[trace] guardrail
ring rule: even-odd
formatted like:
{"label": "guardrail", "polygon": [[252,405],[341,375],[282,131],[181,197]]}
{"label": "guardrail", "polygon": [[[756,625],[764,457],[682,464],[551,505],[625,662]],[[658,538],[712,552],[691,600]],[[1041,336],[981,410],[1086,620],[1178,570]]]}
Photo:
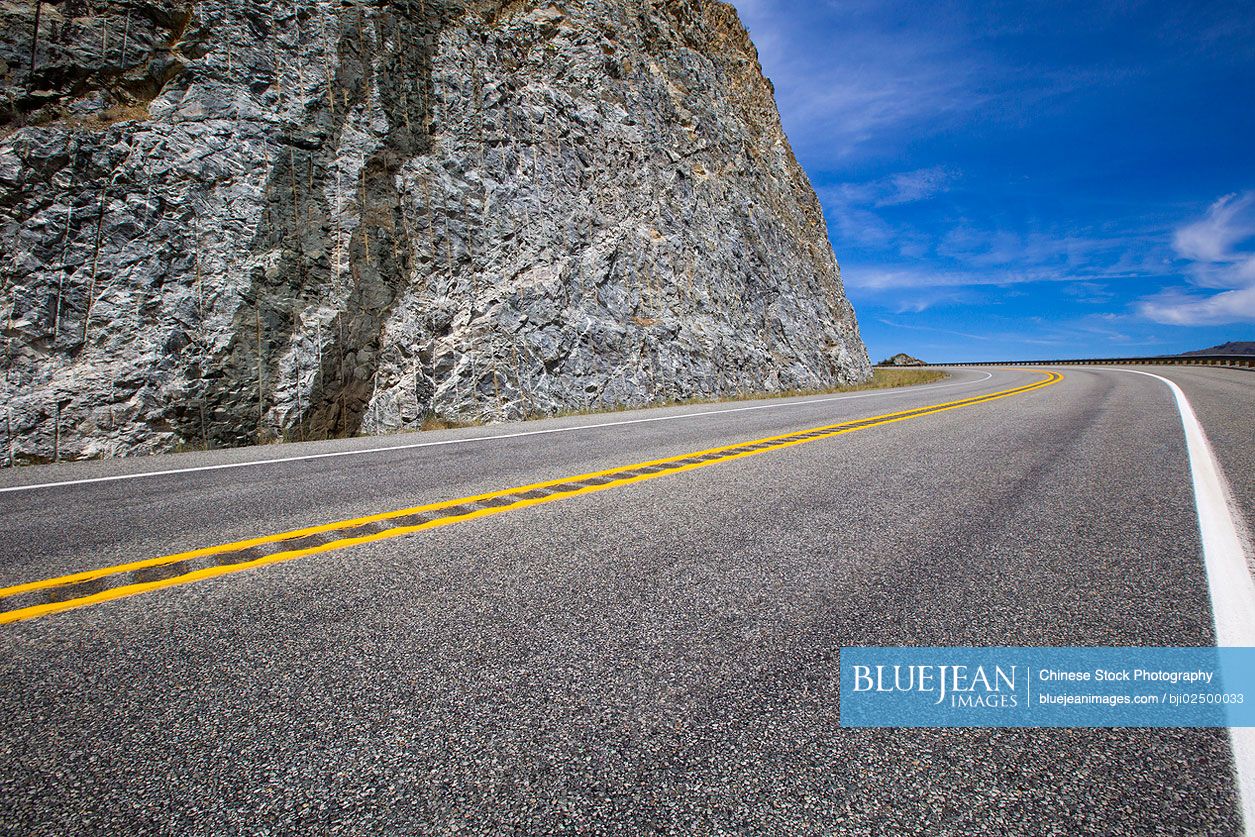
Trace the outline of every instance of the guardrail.
{"label": "guardrail", "polygon": [[1255,369],[1255,356],[1229,355],[1196,355],[1198,356],[1162,357],[1105,358],[1018,361],[1000,361],[949,363],[928,363],[923,366],[1050,366],[1073,365],[1189,365],[1216,366],[1234,368]]}

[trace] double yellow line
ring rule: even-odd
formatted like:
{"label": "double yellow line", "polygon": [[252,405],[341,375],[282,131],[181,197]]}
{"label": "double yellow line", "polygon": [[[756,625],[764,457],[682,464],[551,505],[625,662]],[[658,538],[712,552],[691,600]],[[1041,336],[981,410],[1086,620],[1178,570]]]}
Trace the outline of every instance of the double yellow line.
{"label": "double yellow line", "polygon": [[1040,389],[1060,381],[1061,374],[1044,371],[1042,381],[978,396],[783,434],[529,485],[351,519],[0,588],[0,616],[0,624],[22,621],[164,588],[186,584],[307,556],[341,549],[586,494],[765,453],[864,429],[983,403]]}

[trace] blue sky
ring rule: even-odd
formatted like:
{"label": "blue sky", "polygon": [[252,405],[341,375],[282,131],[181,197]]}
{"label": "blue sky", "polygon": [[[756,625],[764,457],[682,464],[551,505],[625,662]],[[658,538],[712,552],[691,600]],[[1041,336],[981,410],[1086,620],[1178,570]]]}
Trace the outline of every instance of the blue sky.
{"label": "blue sky", "polygon": [[873,362],[900,350],[936,361],[1164,354],[1255,338],[1255,10],[1248,3],[1175,3],[827,2],[823,0],[733,0],[758,47],[765,72],[774,83],[786,131],[823,202],[831,238]]}

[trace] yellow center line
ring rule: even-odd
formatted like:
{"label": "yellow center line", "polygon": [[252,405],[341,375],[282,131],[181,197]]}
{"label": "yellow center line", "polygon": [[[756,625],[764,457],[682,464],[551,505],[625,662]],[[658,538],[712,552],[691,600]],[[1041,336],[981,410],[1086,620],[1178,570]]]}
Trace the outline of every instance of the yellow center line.
{"label": "yellow center line", "polygon": [[[997,392],[771,436],[648,461],[491,492],[345,520],[29,582],[0,589],[0,599],[67,585],[78,584],[124,573],[334,532],[392,519],[441,510],[637,470],[674,463],[696,457],[710,457],[703,461],[686,463],[650,473],[618,477],[599,484],[558,491],[540,497],[515,499],[511,502],[438,518],[415,525],[401,525],[368,534],[338,538],[329,542],[303,548],[283,550],[251,560],[202,568],[164,579],[122,585],[88,595],[0,612],[0,624],[22,621],[155,590],[190,583],[298,558],[406,535],[420,531],[592,493],[816,441],[864,429],[987,402],[1043,388],[1062,380],[1061,374],[1037,370],[1046,376],[1043,380]],[[749,450],[738,450],[749,446],[762,446]]]}

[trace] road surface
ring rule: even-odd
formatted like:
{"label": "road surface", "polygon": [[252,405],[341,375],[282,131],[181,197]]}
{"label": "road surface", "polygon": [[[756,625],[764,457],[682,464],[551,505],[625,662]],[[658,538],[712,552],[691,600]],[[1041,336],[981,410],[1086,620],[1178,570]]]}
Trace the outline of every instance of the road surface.
{"label": "road surface", "polygon": [[[0,599],[12,621],[0,626],[0,833],[625,833],[1230,834],[1242,829],[1232,754],[1225,730],[853,730],[838,726],[838,648],[849,645],[1209,645],[1215,638],[1181,419],[1163,383],[1124,371],[1066,367],[1059,381],[1031,369],[957,369],[943,384],[845,396],[685,407],[406,435],[0,471],[0,586],[26,590]],[[1255,372],[1155,367],[1187,392],[1229,478],[1238,512],[1255,521]],[[48,588],[38,581],[121,565],[121,570]],[[340,528],[280,540],[283,533],[363,518]]]}

